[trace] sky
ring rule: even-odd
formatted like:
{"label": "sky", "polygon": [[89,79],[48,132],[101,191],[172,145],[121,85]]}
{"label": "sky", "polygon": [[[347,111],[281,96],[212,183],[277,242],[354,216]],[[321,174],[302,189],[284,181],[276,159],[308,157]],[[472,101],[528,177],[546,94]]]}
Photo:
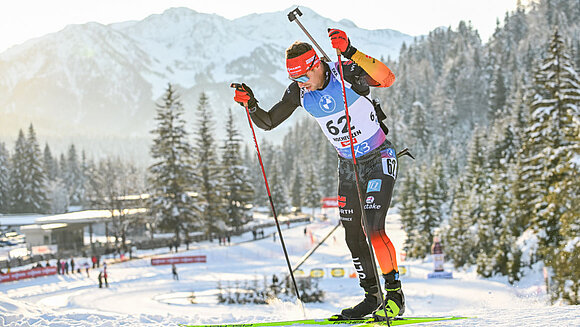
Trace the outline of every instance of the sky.
{"label": "sky", "polygon": [[[338,0],[312,0],[308,1],[296,0],[287,1],[275,0],[245,0],[241,1],[223,0],[42,0],[18,0],[16,1],[0,1],[0,52],[31,39],[62,30],[66,25],[93,22],[107,24],[131,20],[141,20],[152,14],[158,14],[171,7],[187,7],[203,13],[214,13],[229,19],[233,19],[253,13],[261,13],[285,10],[295,5],[309,7],[321,15],[334,20],[349,19],[362,29],[392,29],[415,36],[425,34],[439,26],[450,26],[455,28],[460,20],[471,21],[485,43],[493,32],[498,18],[502,22],[506,12],[516,9],[516,0],[374,0],[345,2]],[[530,0],[522,0],[523,4]]]}

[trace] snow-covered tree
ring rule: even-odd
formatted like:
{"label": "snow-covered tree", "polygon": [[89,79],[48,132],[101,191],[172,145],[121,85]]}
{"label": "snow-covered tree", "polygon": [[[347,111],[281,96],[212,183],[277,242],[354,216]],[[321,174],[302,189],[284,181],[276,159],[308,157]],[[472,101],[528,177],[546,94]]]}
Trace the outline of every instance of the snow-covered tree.
{"label": "snow-covered tree", "polygon": [[446,256],[453,261],[455,267],[458,268],[473,262],[474,253],[476,248],[476,243],[474,238],[473,221],[470,211],[469,205],[468,184],[464,177],[460,177],[454,192],[455,196],[452,208],[451,216],[446,230],[444,234],[444,242],[446,245]]}
{"label": "snow-covered tree", "polygon": [[45,146],[43,154],[44,158],[44,166],[47,176],[47,184],[46,188],[48,205],[48,212],[54,214],[67,212],[68,208],[70,204],[67,189],[65,183],[59,175],[58,168],[58,161],[53,156],[48,143]]}
{"label": "snow-covered tree", "polygon": [[276,153],[273,160],[269,170],[266,171],[267,176],[271,194],[272,200],[274,204],[277,215],[288,212],[289,207],[290,203],[288,193],[288,191],[284,182],[284,173],[281,168],[281,161],[283,160],[282,151]]}
{"label": "snow-covered tree", "polygon": [[251,208],[254,195],[254,191],[250,179],[249,169],[243,163],[241,151],[241,140],[240,135],[236,127],[231,109],[228,110],[228,119],[226,123],[226,138],[222,150],[222,184],[224,191],[224,196],[226,203],[225,211],[227,216],[226,221],[227,225],[237,230],[241,228],[248,219]]}
{"label": "snow-covered tree", "polygon": [[84,200],[84,186],[82,173],[81,168],[81,164],[75,145],[71,144],[68,151],[66,159],[67,159],[63,178],[67,188],[69,195],[69,200],[71,205],[81,205]]}
{"label": "snow-covered tree", "polygon": [[296,208],[296,212],[301,212],[301,208],[303,203],[302,198],[303,200],[304,177],[301,168],[302,163],[298,163],[294,171],[294,177],[292,181],[291,192],[290,197],[291,195],[291,205]]}
{"label": "snow-covered tree", "polygon": [[195,174],[192,159],[191,146],[188,141],[188,133],[186,129],[186,123],[183,118],[184,108],[173,86],[169,84],[162,99],[162,103],[157,105],[157,114],[155,118],[157,126],[152,132],[154,139],[150,151],[155,162],[149,167],[150,176],[149,181],[152,194],[150,203],[154,228],[158,227],[164,230],[174,232],[178,244],[188,225],[193,223],[201,227],[201,221],[199,215],[199,207],[195,204],[193,195],[194,187],[198,181],[194,179]]}
{"label": "snow-covered tree", "polygon": [[559,33],[556,30],[550,43],[548,54],[537,71],[535,77],[533,99],[530,107],[531,111],[531,119],[528,131],[529,138],[527,146],[532,150],[528,165],[537,170],[530,182],[534,183],[538,192],[535,204],[536,218],[533,224],[539,233],[541,253],[549,263],[555,249],[559,248],[562,243],[561,226],[560,217],[569,210],[573,210],[569,205],[573,195],[566,201],[558,203],[550,201],[554,194],[561,191],[561,182],[569,179],[573,175],[575,158],[580,154],[580,121],[579,117],[580,89],[580,80],[575,70],[570,56]]}
{"label": "snow-covered tree", "polygon": [[199,195],[201,213],[205,230],[209,234],[222,232],[226,227],[226,205],[223,186],[220,179],[221,168],[219,165],[219,159],[216,151],[218,147],[215,136],[212,113],[207,95],[203,93],[199,97],[198,105],[196,110],[198,118],[196,124],[194,137],[195,141],[193,146],[194,152],[195,173],[198,177],[200,181],[196,184]]}
{"label": "snow-covered tree", "polygon": [[12,171],[10,180],[12,197],[12,212],[19,213],[42,213],[47,210],[46,189],[46,179],[43,167],[43,158],[36,138],[36,134],[32,125],[30,125],[27,138],[21,130],[20,130],[12,159]]}
{"label": "snow-covered tree", "polygon": [[[562,298],[573,303],[578,304],[578,277],[561,266],[570,266],[578,263],[577,259],[578,247],[573,245],[580,237],[576,223],[570,223],[571,215],[578,217],[578,159],[580,155],[580,79],[569,53],[560,34],[556,30],[550,43],[547,55],[536,72],[531,105],[531,118],[528,130],[530,137],[526,145],[532,150],[527,164],[537,170],[532,181],[540,191],[536,196],[535,207],[535,217],[533,224],[539,238],[539,253],[546,264],[554,270],[555,289],[554,298]],[[575,288],[575,294],[569,292],[570,287]]]}
{"label": "snow-covered tree", "polygon": [[44,167],[46,174],[47,179],[50,181],[50,180],[54,180],[57,178],[58,172],[58,166],[57,162],[53,156],[49,146],[46,142],[43,153],[44,159]]}
{"label": "snow-covered tree", "polygon": [[0,142],[0,213],[8,213],[10,206],[10,183],[9,185],[10,171],[9,166],[10,158],[8,150],[6,148],[5,144]]}
{"label": "snow-covered tree", "polygon": [[322,196],[320,189],[320,178],[317,172],[316,167],[314,167],[312,163],[306,163],[305,166],[306,172],[305,172],[303,192],[303,202],[305,206],[312,208],[312,212],[313,216],[316,208],[320,207],[320,203]]}
{"label": "snow-covered tree", "polygon": [[407,235],[404,246],[407,255],[413,256],[413,252],[412,248],[414,241],[417,237],[418,231],[418,219],[417,214],[418,198],[417,169],[409,169],[404,178],[401,178],[401,174],[399,174],[399,179],[397,182],[399,189],[397,198],[399,203],[402,226]]}

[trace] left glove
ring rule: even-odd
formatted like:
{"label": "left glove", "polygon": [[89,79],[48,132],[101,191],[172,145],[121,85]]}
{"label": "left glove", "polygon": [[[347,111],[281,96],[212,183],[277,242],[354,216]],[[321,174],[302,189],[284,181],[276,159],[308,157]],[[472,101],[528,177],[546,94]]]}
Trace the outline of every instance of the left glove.
{"label": "left glove", "polygon": [[344,31],[338,29],[334,29],[328,28],[328,34],[331,40],[332,46],[334,48],[340,50],[341,54],[345,57],[349,59],[355,54],[357,50],[350,43],[349,39]]}

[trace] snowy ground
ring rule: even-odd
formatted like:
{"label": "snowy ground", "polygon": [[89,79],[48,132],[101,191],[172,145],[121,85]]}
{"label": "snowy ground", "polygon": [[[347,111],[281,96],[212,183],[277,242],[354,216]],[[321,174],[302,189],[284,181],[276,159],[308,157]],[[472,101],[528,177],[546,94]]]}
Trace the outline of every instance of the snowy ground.
{"label": "snowy ground", "polygon": [[[177,265],[180,281],[173,281],[170,266],[151,266],[149,258],[109,265],[110,287],[102,289],[97,288],[97,271],[91,271],[91,275],[52,276],[0,284],[0,326],[176,326],[180,324],[209,324],[243,322],[260,322],[304,318],[301,309],[296,303],[279,301],[266,305],[219,305],[216,298],[217,284],[231,284],[258,279],[261,283],[265,276],[283,275],[287,269],[279,241],[271,236],[259,241],[251,241],[251,234],[233,238],[231,246],[219,246],[217,242],[201,244],[197,248],[177,255],[207,255],[207,263]],[[580,326],[580,306],[552,306],[547,303],[541,274],[533,272],[517,286],[509,286],[504,279],[481,279],[472,272],[453,271],[455,278],[450,280],[426,279],[426,274],[432,270],[432,262],[406,261],[399,264],[408,267],[408,274],[402,277],[404,290],[407,300],[407,315],[424,315],[429,316],[454,315],[478,317],[474,319],[430,324],[430,326]],[[326,292],[325,303],[305,303],[305,309],[307,318],[326,317],[361,300],[361,293],[357,279],[325,277],[320,280],[320,287]],[[302,266],[307,273],[313,268],[329,269],[339,267],[351,270],[351,260],[343,240],[344,235],[341,228]],[[289,229],[283,226],[283,234],[292,262],[297,262],[311,246],[311,239],[304,235],[304,225],[294,225]],[[397,215],[389,215],[387,230],[399,250],[404,239]],[[317,222],[307,226],[320,240],[333,226],[334,222]],[[188,302],[192,292],[195,296],[195,305]]]}

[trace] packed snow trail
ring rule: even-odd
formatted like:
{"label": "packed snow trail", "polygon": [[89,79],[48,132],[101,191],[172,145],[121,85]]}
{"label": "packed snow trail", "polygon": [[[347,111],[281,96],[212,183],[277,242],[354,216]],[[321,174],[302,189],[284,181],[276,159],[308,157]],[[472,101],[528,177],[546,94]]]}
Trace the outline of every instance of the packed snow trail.
{"label": "packed snow trail", "polygon": [[[97,272],[92,270],[89,279],[85,275],[51,276],[0,284],[0,326],[177,326],[181,324],[211,324],[291,320],[303,318],[300,307],[293,302],[274,301],[267,305],[219,305],[216,298],[218,284],[235,286],[271,278],[272,274],[285,275],[287,269],[278,240],[274,241],[272,236],[256,241],[244,242],[253,239],[249,232],[242,237],[232,238],[232,246],[219,246],[217,242],[201,244],[200,248],[181,252],[176,255],[207,255],[207,263],[177,265],[180,281],[172,280],[171,266],[150,266],[150,258],[130,261],[109,266],[109,288],[98,289]],[[432,262],[428,261],[402,261],[408,272],[402,279],[407,302],[407,316],[469,316],[477,319],[430,324],[438,326],[580,326],[580,308],[576,306],[550,306],[547,302],[540,268],[529,271],[529,275],[515,287],[508,284],[505,278],[482,279],[472,271],[453,271],[455,279],[443,280],[426,279],[426,274],[432,270]],[[337,313],[342,308],[359,302],[362,296],[357,279],[324,277],[318,281],[325,294],[325,303],[305,303],[307,318],[324,318]],[[329,269],[342,266],[348,273],[352,265],[350,256],[345,244],[343,231],[340,227],[312,256],[302,267],[306,272],[313,268]],[[306,226],[313,236],[304,233],[304,224],[282,230],[286,241],[291,262],[297,262],[315,242],[325,236],[336,222],[314,223]],[[397,248],[401,250],[405,235],[400,228],[399,215],[391,214],[387,221],[387,229]],[[193,294],[196,304],[189,302]],[[444,269],[453,270],[448,263]]]}

